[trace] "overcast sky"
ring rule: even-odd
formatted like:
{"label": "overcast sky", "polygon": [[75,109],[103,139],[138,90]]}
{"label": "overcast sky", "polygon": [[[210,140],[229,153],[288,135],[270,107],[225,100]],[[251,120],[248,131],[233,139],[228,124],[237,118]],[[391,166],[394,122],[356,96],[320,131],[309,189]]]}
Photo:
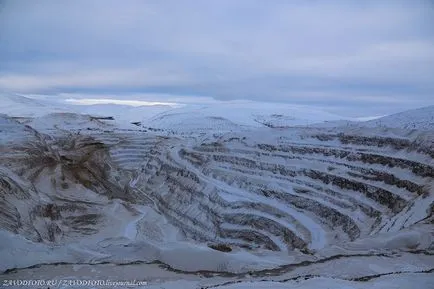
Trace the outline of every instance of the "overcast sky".
{"label": "overcast sky", "polygon": [[318,105],[343,114],[360,115],[382,114],[434,104],[434,1],[428,0],[353,1],[277,0],[104,0],[44,1],[0,0],[0,91],[39,94],[71,93],[105,97],[108,93],[120,99],[143,98],[154,101],[200,97],[212,97],[218,100],[247,99],[251,100]]}

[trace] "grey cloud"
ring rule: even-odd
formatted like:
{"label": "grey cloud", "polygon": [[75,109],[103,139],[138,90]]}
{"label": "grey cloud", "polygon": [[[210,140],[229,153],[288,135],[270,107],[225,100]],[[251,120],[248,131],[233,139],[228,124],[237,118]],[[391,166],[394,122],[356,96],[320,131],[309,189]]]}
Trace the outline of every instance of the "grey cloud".
{"label": "grey cloud", "polygon": [[362,105],[368,108],[374,104],[387,108],[386,102],[398,110],[407,108],[410,98],[412,107],[433,104],[434,86],[431,79],[434,73],[434,5],[429,1],[257,1],[252,0],[230,1],[173,0],[161,1],[16,1],[3,1],[0,22],[0,90],[32,93],[81,91],[91,93],[95,91],[116,92],[128,99],[128,92],[146,92],[153,91],[181,97],[185,95],[201,95],[223,100],[248,99],[267,101],[315,103],[345,106],[354,111]]}

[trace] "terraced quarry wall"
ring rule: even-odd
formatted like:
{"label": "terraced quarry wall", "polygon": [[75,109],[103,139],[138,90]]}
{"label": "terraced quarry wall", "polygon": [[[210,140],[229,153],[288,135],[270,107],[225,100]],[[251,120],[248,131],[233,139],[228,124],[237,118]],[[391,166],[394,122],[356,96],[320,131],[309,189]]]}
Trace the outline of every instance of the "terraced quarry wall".
{"label": "terraced quarry wall", "polygon": [[[398,232],[419,224],[432,225],[434,168],[432,135],[424,133],[409,136],[399,135],[394,137],[355,133],[337,129],[270,129],[251,132],[236,132],[205,140],[189,138],[165,137],[138,131],[130,132],[125,130],[68,132],[57,130],[39,131],[8,120],[1,123],[0,130],[8,132],[9,140],[1,143],[0,179],[1,199],[0,225],[1,229],[20,234],[31,241],[49,244],[62,244],[92,237],[114,226],[110,219],[120,208],[111,201],[121,199],[124,215],[129,212],[137,218],[134,205],[148,206],[182,233],[185,240],[205,244],[218,250],[277,251],[288,253],[296,251],[309,255],[333,245],[341,246],[384,233]],[[152,234],[156,240],[165,238],[162,229],[149,223],[137,228],[144,236]],[[403,245],[407,249],[417,249],[415,244]]]}
{"label": "terraced quarry wall", "polygon": [[295,249],[310,250],[354,240],[380,232],[398,231],[422,220],[415,213],[425,217],[432,214],[432,188],[434,172],[430,149],[402,139],[347,135],[341,133],[330,134],[294,136],[289,140],[278,134],[264,143],[255,138],[226,136],[214,142],[187,146],[181,144],[160,150],[145,167],[146,182],[136,184],[143,190],[150,192],[161,210],[183,229],[189,237],[203,241],[216,242],[250,249],[261,247],[268,249],[285,251]]}

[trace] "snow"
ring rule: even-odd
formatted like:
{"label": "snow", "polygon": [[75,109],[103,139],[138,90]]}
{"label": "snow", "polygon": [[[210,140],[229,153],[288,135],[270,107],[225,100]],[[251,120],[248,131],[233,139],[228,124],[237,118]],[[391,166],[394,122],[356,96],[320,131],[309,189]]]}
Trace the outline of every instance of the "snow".
{"label": "snow", "polygon": [[103,100],[94,100],[87,105],[81,100],[76,102],[72,101],[66,101],[48,97],[36,99],[20,95],[2,93],[0,97],[0,112],[16,117],[37,117],[56,112],[66,112],[79,113],[105,117],[111,116],[121,123],[139,122],[146,126],[185,132],[197,130],[203,131],[210,129],[228,131],[242,127],[283,127],[306,126],[327,127],[364,127],[377,128],[381,127],[430,130],[434,128],[434,105],[381,117],[360,117],[356,118],[344,117],[330,113],[318,108],[311,106],[277,103],[268,103],[243,100],[233,101],[213,101],[209,103],[196,104],[192,102],[186,103],[161,103],[157,102],[153,105],[142,105],[138,102],[131,101],[132,105],[127,101],[116,103],[108,103]]}
{"label": "snow", "polygon": [[[76,105],[12,95],[0,95],[0,175],[2,193],[0,205],[5,213],[0,218],[0,259],[0,272],[18,267],[16,271],[0,274],[1,278],[109,278],[149,280],[148,288],[223,288],[390,288],[434,288],[432,247],[434,232],[432,224],[433,180],[429,173],[434,164],[429,152],[433,142],[433,106],[363,122],[358,122],[304,106],[267,104],[249,101],[225,102],[177,107],[163,105],[134,107],[114,104]],[[18,157],[27,156],[25,148],[47,145],[41,140],[80,135],[90,136],[106,144],[109,186],[121,187],[119,195],[105,195],[103,190],[94,190],[74,181],[62,179],[63,171],[68,165],[45,169],[37,179],[30,181],[27,177],[28,163]],[[266,237],[282,251],[273,252],[258,246],[248,249],[235,245],[246,241],[234,236],[219,236],[210,216],[217,217],[220,231],[227,229],[258,233]],[[351,184],[359,182],[368,188],[364,195],[357,188],[341,188],[338,183],[326,183],[305,175],[294,176],[279,169],[297,172],[306,169],[327,173],[328,178],[341,177]],[[409,141],[412,145],[403,149],[366,143],[341,143],[338,134]],[[62,232],[56,241],[31,241],[25,230],[43,231],[51,223],[57,224]],[[92,233],[75,232],[63,220],[97,215],[99,219],[88,226]],[[37,215],[35,207],[52,203],[66,208],[59,220]],[[372,155],[404,162],[402,167],[379,163],[370,163],[351,158],[361,154]],[[286,229],[307,243],[303,249],[289,246],[279,233],[280,228]],[[390,202],[403,203],[398,213],[374,198],[380,189],[391,193]],[[298,204],[258,194],[260,188],[283,192]],[[377,172],[388,173],[402,182],[401,186],[382,180],[370,180]],[[14,233],[6,228],[15,213],[25,225]],[[204,158],[203,164],[191,164],[193,159],[180,156],[181,148]],[[209,243],[227,243],[232,245],[232,252],[222,252],[209,248]],[[343,228],[352,224],[361,231],[353,240]],[[250,215],[266,221],[260,227],[245,221]],[[416,173],[410,162],[428,168],[425,176]],[[410,191],[406,186],[410,183],[424,189],[423,193]],[[362,282],[354,279],[377,274],[387,274]],[[263,143],[278,148],[270,151],[258,147]],[[225,220],[230,214],[239,216],[244,223],[236,223],[236,218]],[[29,192],[29,199],[23,199],[19,192]],[[13,185],[22,190],[9,194]],[[195,233],[203,235],[203,239],[190,237]],[[58,155],[68,159],[67,152],[61,151]],[[68,186],[63,188],[58,183],[67,182]],[[165,263],[162,268],[152,261]],[[320,140],[321,134],[331,138]],[[428,148],[423,152],[414,148]],[[188,228],[195,232],[187,235]],[[273,232],[267,225],[277,228]]]}
{"label": "snow", "polygon": [[132,220],[125,228],[125,232],[124,236],[129,239],[133,240],[136,239],[137,235],[138,235],[139,231],[137,227],[138,226],[138,222],[146,216],[148,212],[146,211],[149,211],[145,208],[141,207],[136,207],[140,213],[138,217]]}
{"label": "snow", "polygon": [[390,128],[410,130],[421,130],[432,131],[434,128],[434,105],[420,108],[384,116],[368,120],[362,119],[364,118],[343,120],[334,120],[322,122],[314,124],[315,127],[344,127],[353,129],[362,128],[372,128],[378,132],[387,128],[390,130],[385,131],[389,133],[391,132]]}
{"label": "snow", "polygon": [[50,101],[41,100],[37,100],[18,95],[1,93],[0,96],[0,113],[8,114],[9,116],[20,117],[36,117],[45,115],[49,113],[60,112],[65,112],[71,109],[70,106],[57,104]]}
{"label": "snow", "polygon": [[[308,289],[327,288],[354,289],[381,289],[385,288],[392,289],[411,289],[416,287],[421,288],[434,288],[434,281],[433,274],[420,275],[416,274],[408,274],[403,276],[387,276],[365,282],[359,282],[335,279],[331,278],[311,278],[307,280],[300,280],[281,283],[277,282],[252,282],[248,283],[246,282],[225,286],[220,286],[217,288],[226,289],[238,289],[261,288],[265,289],[270,288],[276,289],[281,288]],[[162,287],[168,289],[171,287]]]}
{"label": "snow", "polygon": [[434,129],[434,105],[430,106],[424,107],[423,108],[415,109],[382,117],[378,119],[368,121],[363,124],[372,127],[389,127],[396,128],[415,129],[419,129],[430,130]]}
{"label": "snow", "polygon": [[265,123],[270,122],[270,124],[280,121],[279,126],[286,126],[305,125],[326,120],[336,120],[342,117],[305,106],[296,105],[276,104],[265,103],[249,101],[240,101],[238,102],[231,102],[227,103],[223,102],[211,105],[191,105],[161,113],[155,117],[150,119],[151,123],[163,120],[167,122],[162,124],[162,126],[168,126],[169,122],[175,122],[175,119],[181,120],[184,118],[192,119],[211,118],[222,118],[241,126],[248,126],[259,127],[264,126]]}

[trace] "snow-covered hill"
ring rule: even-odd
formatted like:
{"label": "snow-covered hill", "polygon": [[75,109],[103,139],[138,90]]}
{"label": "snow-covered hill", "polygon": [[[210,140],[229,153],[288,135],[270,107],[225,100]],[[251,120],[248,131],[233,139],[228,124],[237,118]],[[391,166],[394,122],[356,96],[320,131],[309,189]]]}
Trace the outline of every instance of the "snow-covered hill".
{"label": "snow-covered hill", "polygon": [[85,105],[73,104],[62,99],[47,98],[41,99],[36,99],[14,94],[0,94],[0,95],[0,113],[6,114],[12,117],[19,118],[35,118],[44,116],[55,113],[65,113],[86,114],[97,117],[110,117],[115,118],[118,124],[128,124],[132,122],[141,122],[158,114],[172,109],[172,107],[167,105],[133,106],[114,104],[101,104]]}
{"label": "snow-covered hill", "polygon": [[396,128],[415,129],[419,129],[434,130],[434,105],[430,106],[406,111],[394,114],[377,119],[366,122],[365,125],[372,127],[389,127]]}
{"label": "snow-covered hill", "polygon": [[[104,104],[82,105],[66,102],[60,99],[46,98],[38,100],[19,95],[0,94],[0,113],[4,113],[14,117],[37,117],[56,112],[69,112],[108,117],[112,117],[121,122],[139,122],[149,126],[154,126],[161,129],[172,129],[185,131],[198,129],[207,130],[212,129],[212,124],[205,119],[214,119],[217,123],[223,119],[239,126],[261,127],[265,126],[272,127],[290,127],[300,125],[304,126],[318,122],[338,120],[346,118],[307,106],[285,104],[267,103],[248,101],[213,102],[209,104],[198,104],[192,103],[180,104],[176,107],[168,105],[154,105],[132,106],[121,104]],[[180,121],[188,120],[188,126],[180,125]],[[210,123],[203,127],[204,121]]]}
{"label": "snow-covered hill", "polygon": [[2,93],[0,96],[0,113],[6,114],[10,116],[17,117],[36,117],[45,115],[49,113],[60,112],[64,112],[70,110],[69,106],[56,105],[55,103],[42,100],[39,100],[28,98],[27,97],[13,94],[8,94]]}
{"label": "snow-covered hill", "polygon": [[112,117],[119,123],[126,124],[135,123],[147,127],[152,127],[162,130],[169,130],[181,133],[218,131],[226,132],[241,128],[255,128],[259,127],[284,128],[301,126],[328,127],[355,127],[419,129],[429,130],[434,128],[434,106],[411,110],[365,121],[360,118],[350,118],[332,114],[320,109],[308,106],[274,103],[268,103],[249,101],[214,101],[208,104],[202,104],[188,103],[175,106],[167,105],[154,105],[132,106],[121,104],[104,104],[80,105],[53,98],[35,99],[19,95],[5,94],[0,94],[0,112],[17,118],[40,117],[51,113],[66,112],[92,115],[90,116]]}
{"label": "snow-covered hill", "polygon": [[[241,101],[237,102],[221,102],[210,105],[189,105],[163,112],[151,118],[144,120],[144,124],[157,127],[161,129],[171,129],[185,132],[190,131],[230,131],[234,129],[234,125],[240,127],[285,127],[304,126],[319,122],[342,119],[342,117],[325,112],[320,110],[305,106],[280,104],[273,104],[248,101]],[[213,121],[217,127],[212,127]],[[226,121],[226,125],[221,124]]]}
{"label": "snow-covered hill", "polygon": [[434,130],[434,106],[429,106],[410,110],[366,121],[345,120],[331,121],[327,121],[314,124],[315,127],[336,127],[359,128],[363,128],[388,129],[393,128],[409,130],[423,130],[430,131]]}

